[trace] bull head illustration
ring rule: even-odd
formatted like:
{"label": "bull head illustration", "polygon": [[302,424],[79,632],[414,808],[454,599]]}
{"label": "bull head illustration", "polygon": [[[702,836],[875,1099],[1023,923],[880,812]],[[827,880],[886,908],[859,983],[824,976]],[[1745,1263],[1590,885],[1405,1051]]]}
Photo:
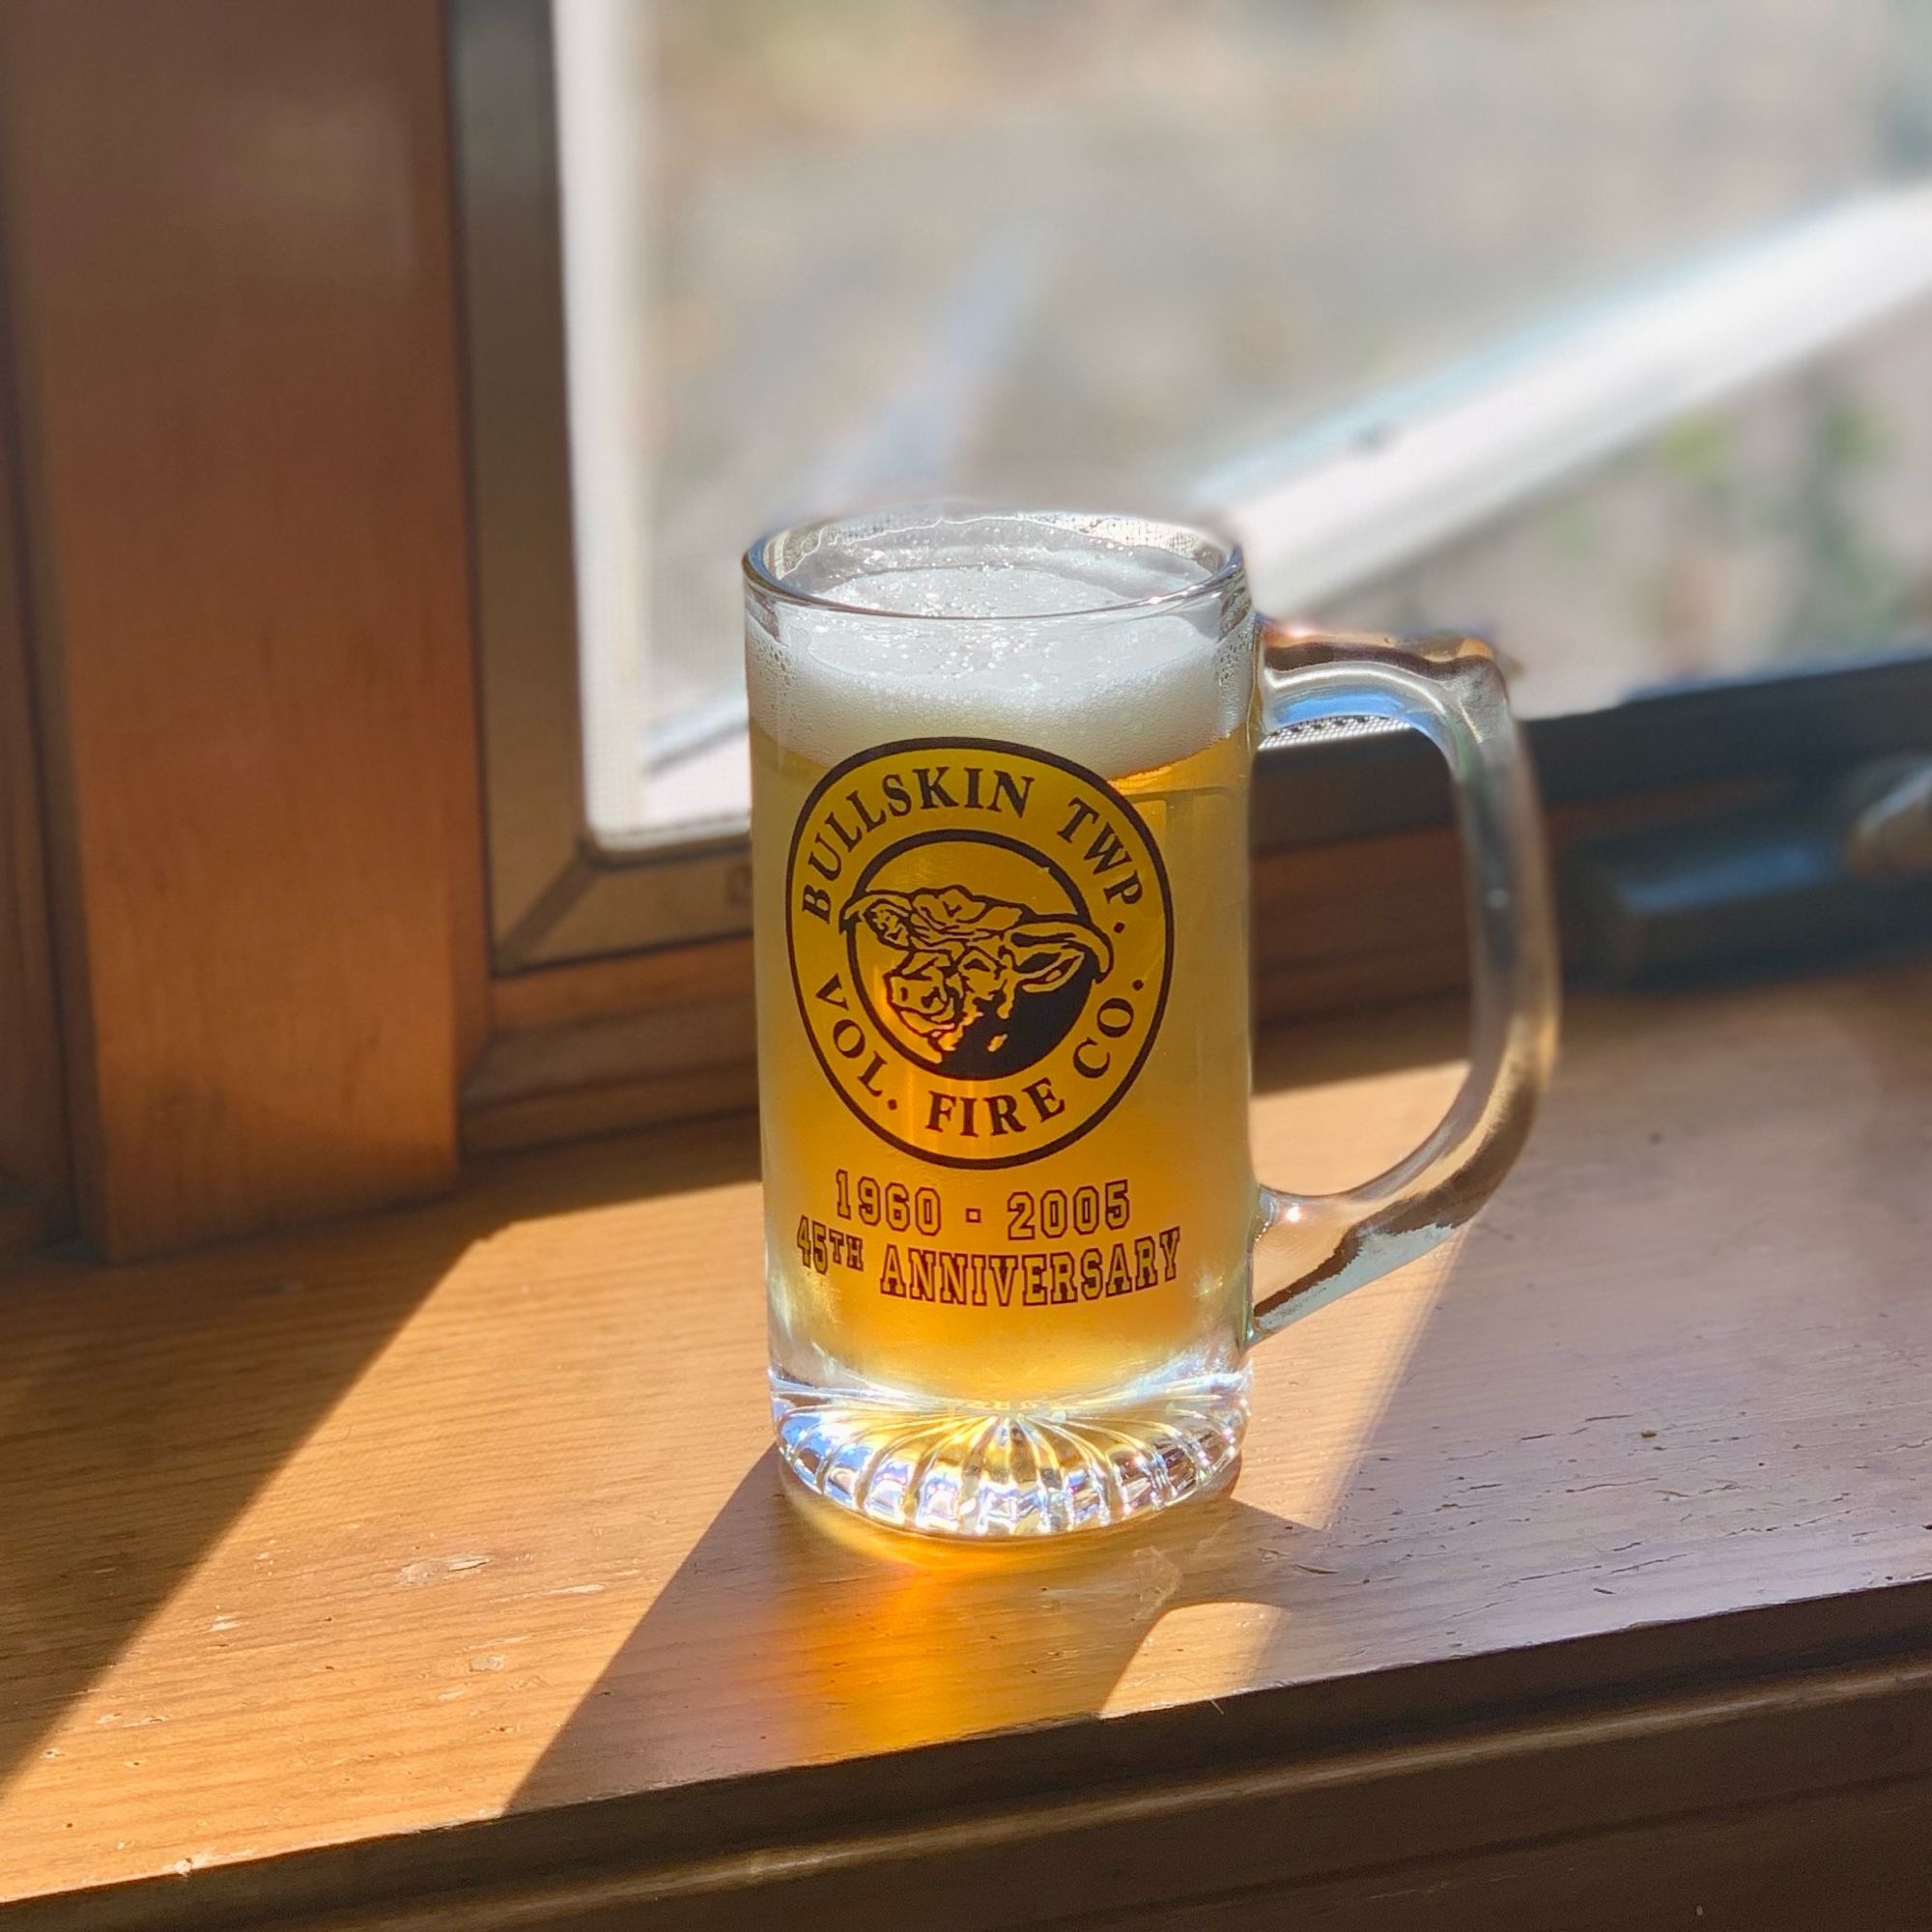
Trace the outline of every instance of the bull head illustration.
{"label": "bull head illustration", "polygon": [[1068,986],[1085,973],[1103,978],[1114,962],[1109,940],[1073,914],[1043,914],[953,886],[909,892],[876,891],[857,895],[842,910],[841,924],[848,932],[859,922],[902,955],[885,975],[885,995],[896,1018],[944,1061],[952,1061],[965,1045],[979,1050],[975,1057],[999,1054],[1029,1004]]}

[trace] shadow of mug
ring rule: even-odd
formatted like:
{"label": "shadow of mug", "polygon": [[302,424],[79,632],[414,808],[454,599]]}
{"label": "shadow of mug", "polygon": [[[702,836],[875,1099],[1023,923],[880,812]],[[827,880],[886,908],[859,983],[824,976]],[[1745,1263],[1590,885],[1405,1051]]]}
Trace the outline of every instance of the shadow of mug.
{"label": "shadow of mug", "polygon": [[769,1450],[753,1464],[521,1785],[510,1808],[528,1809],[598,1794],[896,1750],[991,1731],[1052,1723],[1105,1711],[1161,1620],[1213,1606],[1196,1657],[1163,1656],[1152,1671],[1135,1671],[1134,1707],[1188,1701],[1249,1682],[1262,1650],[1281,1668],[1283,1623],[1327,1574],[1301,1560],[1305,1527],[1219,1493],[1181,1511],[1089,1537],[987,1547],[924,1540],[877,1529],[797,1494]]}

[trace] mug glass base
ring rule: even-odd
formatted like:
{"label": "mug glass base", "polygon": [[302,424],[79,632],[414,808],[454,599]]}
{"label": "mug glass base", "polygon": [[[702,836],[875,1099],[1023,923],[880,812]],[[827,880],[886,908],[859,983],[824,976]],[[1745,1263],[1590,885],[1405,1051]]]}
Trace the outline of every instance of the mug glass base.
{"label": "mug glass base", "polygon": [[1234,1474],[1248,1415],[1248,1372],[1245,1367],[1165,1381],[1150,1380],[1098,1401],[1052,1408],[990,1409],[916,1399],[866,1384],[812,1385],[772,1372],[771,1384],[778,1449],[787,1469],[809,1492],[875,1524],[928,1536],[980,1540],[1059,1535],[1131,1522],[1224,1485]]}

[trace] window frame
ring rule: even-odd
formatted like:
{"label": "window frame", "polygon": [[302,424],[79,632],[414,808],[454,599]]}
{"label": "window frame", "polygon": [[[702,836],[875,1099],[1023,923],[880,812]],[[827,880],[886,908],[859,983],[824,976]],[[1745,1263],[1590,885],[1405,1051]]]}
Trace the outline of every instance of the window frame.
{"label": "window frame", "polygon": [[548,0],[450,0],[451,92],[475,577],[475,617],[482,690],[489,891],[495,970],[500,973],[742,932],[750,920],[748,841],[740,831],[620,849],[601,844],[588,827],[571,511],[554,51]]}

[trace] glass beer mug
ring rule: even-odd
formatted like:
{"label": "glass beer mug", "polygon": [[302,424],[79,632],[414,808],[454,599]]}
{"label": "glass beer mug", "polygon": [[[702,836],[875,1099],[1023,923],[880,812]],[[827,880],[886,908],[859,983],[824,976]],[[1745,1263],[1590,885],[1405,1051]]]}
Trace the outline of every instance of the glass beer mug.
{"label": "glass beer mug", "polygon": [[[1426,1251],[1477,1210],[1520,1149],[1553,1052],[1557,983],[1540,825],[1529,774],[1494,660],[1480,642],[1319,636],[1256,617],[1238,550],[1196,529],[1130,518],[928,506],[805,525],[763,539],[746,555],[755,970],[773,1403],[781,1460],[810,1491],[883,1525],[952,1536],[1039,1535],[1121,1522],[1210,1489],[1233,1471],[1247,1415],[1248,1349],[1300,1315]],[[1352,1192],[1309,1198],[1256,1183],[1249,1151],[1248,789],[1261,739],[1307,721],[1360,715],[1396,719],[1428,734],[1450,765],[1464,843],[1473,967],[1472,1064],[1448,1116],[1410,1156]]]}

